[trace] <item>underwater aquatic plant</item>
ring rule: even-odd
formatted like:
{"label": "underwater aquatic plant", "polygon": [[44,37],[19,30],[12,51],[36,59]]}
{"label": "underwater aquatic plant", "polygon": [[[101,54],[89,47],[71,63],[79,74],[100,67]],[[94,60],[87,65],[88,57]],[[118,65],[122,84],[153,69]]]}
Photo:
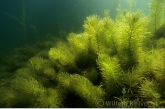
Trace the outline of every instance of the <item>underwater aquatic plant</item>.
{"label": "underwater aquatic plant", "polygon": [[99,67],[101,71],[101,74],[103,79],[103,83],[105,86],[106,91],[110,93],[108,94],[112,94],[120,89],[122,85],[122,74],[123,72],[118,63],[118,59],[115,57],[112,58],[105,54],[100,54],[97,61]]}
{"label": "underwater aquatic plant", "polygon": [[12,107],[16,107],[17,106],[16,103],[18,102],[16,102],[18,98],[17,97],[16,91],[15,93],[14,90],[10,88],[4,87],[0,87],[0,94],[1,92],[0,97],[0,106],[1,108],[6,107],[11,108]]}
{"label": "underwater aquatic plant", "polygon": [[103,99],[104,92],[103,91],[101,87],[94,86],[88,79],[83,76],[77,74],[71,75],[70,75],[66,73],[61,73],[58,75],[58,79],[60,86],[64,86],[62,87],[68,89],[71,91],[72,91],[84,101],[88,107],[96,107],[95,102],[99,99]]}
{"label": "underwater aquatic plant", "polygon": [[[89,45],[96,54],[103,53],[110,53],[115,51],[112,51],[113,47],[110,47],[110,46],[114,46],[113,40],[114,28],[114,23],[112,19],[111,19],[109,15],[109,11],[107,10],[105,10],[104,15],[106,17],[102,18],[101,18],[97,15],[92,15],[86,18],[88,19],[84,22],[83,28],[84,26],[84,32],[88,35],[89,39]],[[110,48],[108,48],[109,46]]]}
{"label": "underwater aquatic plant", "polygon": [[49,88],[47,89],[45,89],[43,93],[40,94],[34,107],[45,108],[57,108],[62,107],[62,98],[59,91],[55,89]]}
{"label": "underwater aquatic plant", "polygon": [[116,107],[124,108],[128,108],[132,106],[129,104],[130,100],[129,99],[125,97],[126,91],[126,89],[124,88],[122,88],[122,95],[123,93],[122,97],[118,98],[120,97],[115,97],[118,101],[119,99],[120,105]]}
{"label": "underwater aquatic plant", "polygon": [[[121,102],[121,106],[114,106],[117,107],[133,107],[130,105],[124,106],[124,102],[138,102],[157,103],[152,106],[155,107],[159,107],[160,103],[157,102],[163,102],[165,95],[164,89],[165,77],[165,60],[164,39],[162,38],[158,40],[156,39],[148,41],[149,45],[145,44],[145,40],[149,38],[150,34],[148,27],[148,20],[140,10],[134,11],[132,6],[130,4],[130,10],[123,10],[117,17],[115,21],[110,18],[108,9],[104,13],[104,18],[101,18],[97,15],[92,15],[88,17],[84,23],[84,32],[80,33],[70,33],[66,39],[67,40],[57,40],[51,37],[51,41],[36,45],[33,49],[33,53],[26,59],[27,63],[22,66],[17,70],[12,71],[13,75],[7,82],[1,80],[0,88],[0,92],[5,91],[4,95],[0,95],[0,106],[5,107],[97,107],[96,102],[98,100],[117,100]],[[107,106],[103,105],[103,107],[114,107],[110,105]],[[75,103],[70,102],[73,97]],[[41,51],[36,53],[35,49]],[[43,49],[43,51],[36,49],[38,48]],[[144,107],[139,105],[136,107]],[[4,102],[8,100],[8,103]],[[154,43],[150,42],[154,41]]]}
{"label": "underwater aquatic plant", "polygon": [[74,64],[74,55],[72,54],[70,49],[67,44],[63,43],[64,42],[59,42],[57,46],[58,47],[52,48],[51,48],[49,52],[49,56],[50,60],[54,61],[58,61],[61,65],[65,66],[70,64]]}
{"label": "underwater aquatic plant", "polygon": [[153,47],[153,49],[146,51],[143,56],[145,56],[141,59],[141,63],[140,61],[138,68],[138,72],[142,74],[144,76],[149,79],[153,79],[160,83],[161,83],[160,80],[163,80],[164,76],[165,66],[165,62],[164,51],[165,53],[164,49],[160,48],[154,49]]}
{"label": "underwater aquatic plant", "polygon": [[132,70],[131,70],[127,72],[123,73],[123,81],[122,79],[123,85],[127,91],[127,96],[128,96],[135,99],[135,95],[133,94],[137,93],[138,87],[141,82],[142,81],[144,77],[142,76],[142,72],[139,71],[140,67],[139,70],[137,67],[133,67]]}
{"label": "underwater aquatic plant", "polygon": [[11,86],[14,90],[16,92],[16,96],[18,93],[19,95],[17,98],[19,102],[20,104],[21,102],[21,105],[17,107],[34,107],[36,101],[38,97],[44,90],[43,86],[35,79],[33,77],[25,78],[26,77],[22,78],[16,77],[16,78],[12,80],[12,84]]}
{"label": "underwater aquatic plant", "polygon": [[52,80],[56,78],[56,73],[54,69],[52,68],[48,68],[43,71],[45,75],[46,77],[47,75],[47,79],[48,77],[51,81]]}
{"label": "underwater aquatic plant", "polygon": [[89,42],[88,38],[86,34],[80,34],[70,33],[67,39],[70,46],[72,50],[73,52],[74,50],[74,53],[77,57],[77,55],[81,55],[82,54],[86,56],[88,52],[88,47],[89,49],[88,45],[89,47]]}
{"label": "underwater aquatic plant", "polygon": [[145,82],[141,84],[139,94],[142,95],[140,96],[146,100],[144,101],[150,102],[148,103],[153,103],[153,107],[158,107],[159,103],[158,105],[158,100],[159,100],[161,96],[159,92],[159,89],[158,84],[153,81],[147,80],[145,81],[143,81]]}
{"label": "underwater aquatic plant", "polygon": [[32,70],[37,72],[42,71],[46,68],[49,67],[50,67],[51,63],[50,65],[50,61],[41,57],[34,57],[30,59],[28,65]]}
{"label": "underwater aquatic plant", "polygon": [[20,78],[18,77],[12,81],[12,87],[18,91],[25,93],[29,95],[36,96],[38,96],[38,94],[42,93],[43,89],[44,90],[42,85],[35,79],[31,77],[32,78]]}
{"label": "underwater aquatic plant", "polygon": [[74,61],[75,65],[73,65],[77,67],[77,69],[86,69],[87,67],[91,68],[89,67],[93,66],[89,64],[95,61],[94,54],[89,46],[90,42],[89,44],[89,39],[88,35],[84,33],[82,35],[81,33],[79,34],[70,33],[67,39],[71,50],[70,50],[74,56]]}
{"label": "underwater aquatic plant", "polygon": [[99,47],[101,47],[97,44],[99,44],[99,38],[104,29],[104,25],[103,21],[100,20],[99,16],[95,15],[91,16],[86,18],[88,19],[86,20],[84,25],[82,26],[85,28],[85,32],[89,35],[90,39],[90,41],[91,45],[90,45],[96,53],[99,51]]}
{"label": "underwater aquatic plant", "polygon": [[142,55],[141,55],[143,52],[143,42],[146,37],[148,33],[147,26],[147,19],[144,17],[142,17],[141,13],[139,10],[136,12],[132,12],[132,13],[125,11],[123,11],[123,12],[117,20],[117,39],[118,37],[117,44],[117,49],[120,62],[121,65],[124,70],[126,70],[130,69],[134,66],[138,64],[138,62],[140,59]]}

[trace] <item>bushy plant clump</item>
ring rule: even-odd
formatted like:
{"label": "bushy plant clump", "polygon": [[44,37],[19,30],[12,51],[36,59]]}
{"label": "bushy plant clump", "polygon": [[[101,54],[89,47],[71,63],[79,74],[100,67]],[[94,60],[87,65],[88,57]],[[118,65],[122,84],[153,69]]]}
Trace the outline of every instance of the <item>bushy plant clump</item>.
{"label": "bushy plant clump", "polygon": [[[84,32],[80,33],[70,33],[66,39],[67,40],[60,40],[54,44],[54,40],[42,43],[42,46],[34,49],[41,52],[35,52],[27,58],[25,63],[22,59],[23,65],[17,65],[17,68],[9,70],[2,70],[2,73],[12,73],[12,76],[7,75],[0,79],[0,107],[42,107],[46,108],[61,107],[165,107],[165,93],[164,89],[165,77],[165,40],[163,37],[159,38],[154,38],[154,34],[158,34],[157,28],[154,33],[149,25],[156,26],[155,23],[148,22],[154,13],[150,13],[150,17],[145,17],[140,10],[135,11],[131,10],[124,10],[119,13],[115,21],[111,19],[108,10],[105,10],[103,19],[96,14],[88,17],[83,24]],[[155,6],[154,3],[158,3],[153,0],[150,6],[152,12]],[[157,22],[162,18],[159,16],[154,18]],[[109,103],[105,102],[109,100]]]}

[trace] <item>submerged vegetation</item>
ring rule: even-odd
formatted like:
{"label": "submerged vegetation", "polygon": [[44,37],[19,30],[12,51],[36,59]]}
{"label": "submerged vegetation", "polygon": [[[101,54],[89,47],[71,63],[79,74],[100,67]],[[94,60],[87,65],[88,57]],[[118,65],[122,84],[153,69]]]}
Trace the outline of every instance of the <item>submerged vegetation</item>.
{"label": "submerged vegetation", "polygon": [[112,20],[107,9],[105,10],[103,19],[96,14],[88,17],[83,24],[84,32],[80,33],[70,33],[66,38],[66,40],[58,39],[51,37],[51,40],[47,41],[23,48],[18,50],[19,54],[16,54],[7,59],[1,69],[0,90],[0,107],[42,107],[46,108],[53,107],[133,107],[165,107],[165,54],[165,42],[163,29],[165,24],[163,14],[165,0],[151,0],[149,16],[145,16],[140,10],[132,10],[131,3],[128,10],[126,9],[119,12],[115,20]]}

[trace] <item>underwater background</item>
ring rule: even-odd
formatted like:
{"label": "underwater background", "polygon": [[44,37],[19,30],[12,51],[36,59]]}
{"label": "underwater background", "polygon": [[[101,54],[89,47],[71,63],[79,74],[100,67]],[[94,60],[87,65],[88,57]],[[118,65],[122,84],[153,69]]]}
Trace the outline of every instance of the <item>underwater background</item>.
{"label": "underwater background", "polygon": [[150,108],[165,107],[165,20],[165,16],[164,12],[165,6],[165,0],[0,0],[0,75],[0,107],[17,108],[25,108],[29,107],[42,108],[92,108],[90,107],[99,108],[99,107],[106,108]]}
{"label": "underwater background", "polygon": [[[121,3],[121,7],[123,8],[127,8],[128,7],[127,2],[126,0],[103,0],[105,1],[97,0],[73,0],[69,1],[61,0],[1,0],[0,3],[0,37],[0,47],[1,55],[4,53],[8,52],[15,48],[15,47],[19,47],[24,45],[33,43],[39,40],[44,40],[46,36],[46,34],[51,34],[55,36],[53,37],[58,37],[60,31],[64,31],[67,32],[65,33],[82,31],[82,25],[87,16],[91,15],[92,14],[97,14],[103,17],[103,13],[104,9],[108,9],[111,11],[110,14],[113,19],[116,17],[116,8],[119,2]],[[142,9],[146,14],[148,11],[148,6],[149,0],[137,0],[136,7]],[[21,23],[25,23],[25,26],[21,25]],[[17,19],[21,21],[19,21],[15,20]]]}

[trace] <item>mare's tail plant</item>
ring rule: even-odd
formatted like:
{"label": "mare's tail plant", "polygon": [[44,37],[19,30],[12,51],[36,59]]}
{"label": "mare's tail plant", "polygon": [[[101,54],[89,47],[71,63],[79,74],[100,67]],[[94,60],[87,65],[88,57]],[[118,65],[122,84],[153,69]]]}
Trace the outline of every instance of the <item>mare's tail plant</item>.
{"label": "mare's tail plant", "polygon": [[118,59],[115,57],[109,57],[108,55],[104,54],[100,54],[97,61],[99,67],[101,71],[101,74],[103,79],[103,83],[105,88],[107,92],[109,92],[108,96],[109,95],[115,94],[114,93],[115,91],[115,93],[121,88],[122,84],[122,69],[121,69],[119,64],[118,63]]}
{"label": "mare's tail plant", "polygon": [[119,16],[116,23],[117,27],[117,31],[116,35],[118,40],[117,41],[118,47],[117,47],[120,63],[123,69],[126,70],[130,69],[134,66],[138,64],[138,60],[139,62],[141,55],[142,57],[143,43],[144,39],[145,39],[148,32],[147,29],[147,19],[144,17],[143,17],[141,12],[140,11],[134,12],[122,11],[124,12],[120,15]]}

